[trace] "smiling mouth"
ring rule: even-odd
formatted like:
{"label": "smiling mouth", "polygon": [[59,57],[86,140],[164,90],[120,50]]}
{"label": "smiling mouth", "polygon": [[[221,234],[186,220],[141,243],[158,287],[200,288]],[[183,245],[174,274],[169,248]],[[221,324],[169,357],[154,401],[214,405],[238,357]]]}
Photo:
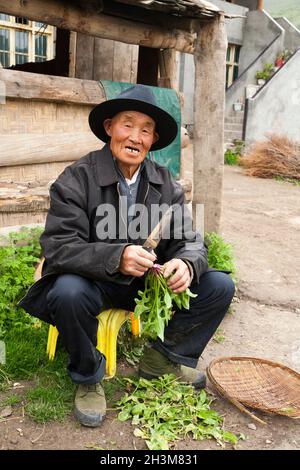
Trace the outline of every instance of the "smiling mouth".
{"label": "smiling mouth", "polygon": [[132,147],[126,146],[125,149],[130,153],[133,155],[138,155],[140,153],[139,149],[138,149],[134,147]]}

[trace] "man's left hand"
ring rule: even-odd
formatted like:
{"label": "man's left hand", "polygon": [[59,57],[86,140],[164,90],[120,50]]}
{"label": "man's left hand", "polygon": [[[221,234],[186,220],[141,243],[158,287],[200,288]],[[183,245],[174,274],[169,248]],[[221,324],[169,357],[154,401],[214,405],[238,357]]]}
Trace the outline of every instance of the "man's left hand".
{"label": "man's left hand", "polygon": [[175,271],[171,278],[167,282],[169,288],[175,293],[179,293],[184,291],[190,284],[192,279],[191,278],[190,271],[187,265],[183,260],[174,258],[164,264],[164,269],[163,274],[165,278],[168,278],[171,273]]}

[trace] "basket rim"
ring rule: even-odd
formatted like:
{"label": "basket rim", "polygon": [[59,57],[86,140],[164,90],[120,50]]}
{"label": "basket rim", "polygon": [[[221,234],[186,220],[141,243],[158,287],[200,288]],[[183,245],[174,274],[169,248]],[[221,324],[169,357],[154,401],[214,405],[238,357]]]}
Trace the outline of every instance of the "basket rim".
{"label": "basket rim", "polygon": [[283,364],[273,361],[267,359],[259,358],[251,356],[225,356],[211,361],[206,370],[207,371],[207,375],[211,383],[215,386],[219,393],[227,399],[241,410],[249,414],[255,419],[265,424],[265,423],[250,412],[246,407],[247,406],[251,408],[272,414],[280,415],[294,419],[300,419],[300,410],[298,416],[289,416],[288,414],[273,410],[262,406],[258,406],[250,405],[241,400],[237,397],[232,396],[214,377],[212,369],[216,364],[221,363],[232,361],[246,361],[259,363],[269,365],[273,367],[278,367],[288,372],[295,377],[300,380],[300,373]]}
{"label": "basket rim", "polygon": [[231,360],[248,361],[255,361],[259,363],[264,363],[268,365],[279,367],[286,370],[294,375],[300,380],[300,373],[293,369],[283,364],[267,359],[250,356],[225,356],[220,358],[212,360],[209,365],[208,364],[207,370],[211,371],[214,365],[215,365],[220,362],[223,362]]}

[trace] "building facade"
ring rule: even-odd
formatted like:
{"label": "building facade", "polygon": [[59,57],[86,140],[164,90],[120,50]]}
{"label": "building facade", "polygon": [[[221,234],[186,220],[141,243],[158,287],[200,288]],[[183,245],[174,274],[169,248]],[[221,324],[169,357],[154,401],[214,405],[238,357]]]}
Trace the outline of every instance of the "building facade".
{"label": "building facade", "polygon": [[39,22],[32,21],[25,18],[18,17],[0,13],[0,66],[6,68],[28,62],[42,62],[53,59],[55,50],[55,28],[49,25]]}
{"label": "building facade", "polygon": [[[226,63],[226,97],[225,130],[224,142],[226,147],[232,144],[234,140],[245,140],[247,145],[256,140],[265,138],[266,134],[271,132],[282,133],[292,138],[299,140],[300,130],[300,31],[285,18],[273,18],[266,10],[262,9],[263,2],[256,0],[236,0],[231,2],[219,0],[210,0],[232,18],[226,18],[226,25],[228,44]],[[193,94],[194,72],[193,56],[186,54],[179,54],[178,64],[179,90],[184,95],[183,124],[192,130],[193,126]],[[273,68],[273,74],[264,86],[258,85],[256,77],[257,72],[262,71],[267,64]],[[279,70],[276,66],[276,58],[285,53],[289,58]]]}

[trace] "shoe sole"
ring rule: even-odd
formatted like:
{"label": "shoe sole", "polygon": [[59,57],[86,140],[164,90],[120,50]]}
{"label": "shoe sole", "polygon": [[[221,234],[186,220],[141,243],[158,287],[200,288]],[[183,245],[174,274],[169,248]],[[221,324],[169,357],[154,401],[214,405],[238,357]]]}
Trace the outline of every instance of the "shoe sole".
{"label": "shoe sole", "polygon": [[94,416],[88,416],[83,413],[76,408],[74,410],[74,415],[75,417],[81,425],[88,427],[96,427],[100,426],[103,421],[105,417],[105,414],[103,415],[98,414]]}

